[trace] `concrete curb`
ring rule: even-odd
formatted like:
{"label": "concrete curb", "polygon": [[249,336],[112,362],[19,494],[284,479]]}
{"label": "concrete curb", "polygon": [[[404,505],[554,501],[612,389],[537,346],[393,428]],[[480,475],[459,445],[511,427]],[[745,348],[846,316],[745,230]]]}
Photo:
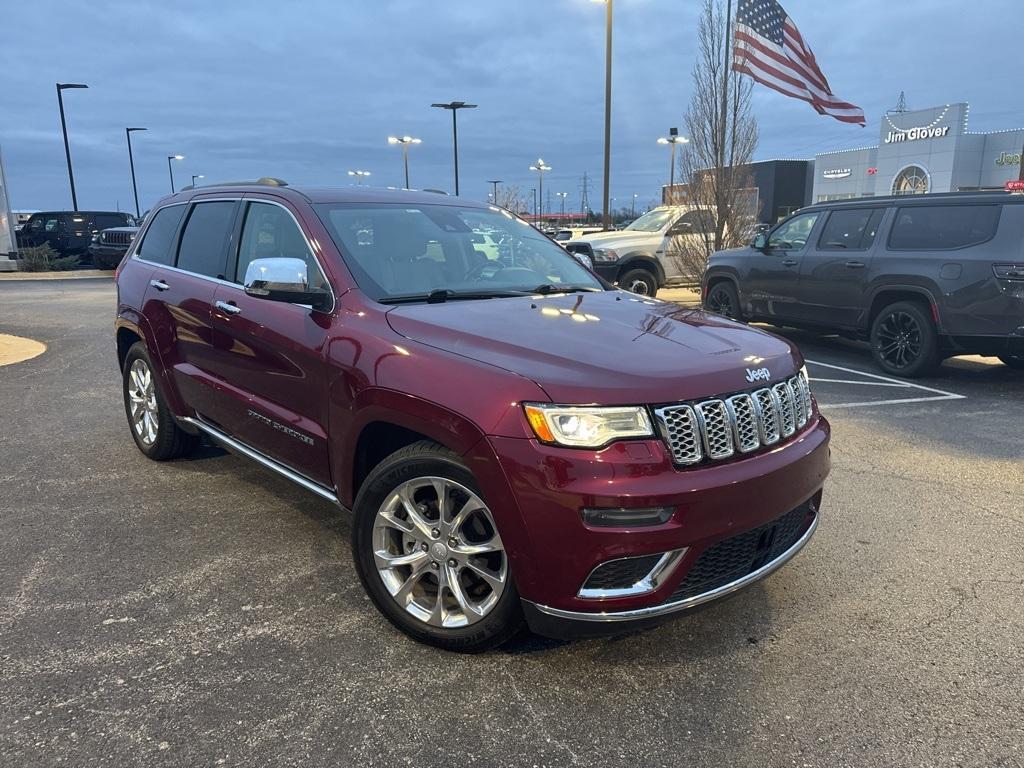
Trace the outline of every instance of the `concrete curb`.
{"label": "concrete curb", "polygon": [[52,280],[102,278],[113,279],[113,270],[86,269],[88,270],[77,270],[46,272],[0,272],[0,281],[21,280]]}

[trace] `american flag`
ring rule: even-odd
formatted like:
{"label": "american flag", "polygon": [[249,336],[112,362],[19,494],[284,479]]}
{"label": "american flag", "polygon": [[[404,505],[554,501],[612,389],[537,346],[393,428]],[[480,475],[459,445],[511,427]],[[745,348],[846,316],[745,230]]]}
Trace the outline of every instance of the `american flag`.
{"label": "american flag", "polygon": [[760,83],[784,94],[808,102],[820,114],[826,114],[844,122],[865,125],[863,109],[840,99],[834,95],[810,48],[804,41],[797,27],[779,3],[774,0],[738,0],[734,30],[733,70],[747,74]]}

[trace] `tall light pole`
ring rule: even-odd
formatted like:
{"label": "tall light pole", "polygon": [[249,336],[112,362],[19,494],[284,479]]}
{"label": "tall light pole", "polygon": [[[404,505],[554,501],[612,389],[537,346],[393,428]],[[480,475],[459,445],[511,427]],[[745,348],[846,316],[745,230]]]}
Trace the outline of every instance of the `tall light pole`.
{"label": "tall light pole", "polygon": [[172,164],[172,160],[176,160],[179,161],[184,159],[184,156],[180,154],[173,155],[168,155],[167,157],[171,188],[173,195],[175,192],[175,188]]}
{"label": "tall light pole", "polygon": [[661,137],[657,139],[657,143],[664,145],[671,145],[670,174],[669,197],[669,203],[671,203],[674,193],[674,178],[676,145],[679,144],[685,144],[690,141],[686,138],[678,135],[678,129],[674,127],[669,130],[669,138]]}
{"label": "tall light pole", "polygon": [[556,196],[560,198],[560,218],[564,218],[565,212],[565,202],[569,192],[556,192]]}
{"label": "tall light pole", "polygon": [[78,211],[77,199],[72,166],[68,135],[62,97],[62,91],[65,89],[86,89],[89,85],[76,83],[56,83],[56,87],[65,149],[70,186],[73,205],[73,210]]}
{"label": "tall light pole", "polygon": [[[551,167],[546,164],[541,158],[538,158],[535,165],[530,165],[529,170],[538,172],[539,184],[539,196],[542,206],[543,204],[543,173],[551,170]],[[536,198],[534,207],[535,211],[535,216],[538,212]],[[544,215],[541,209],[539,212],[540,216]]]}
{"label": "tall light pole", "polygon": [[533,197],[533,204],[535,221],[534,224],[536,227],[539,223],[537,216],[537,188],[531,188],[531,192]]}
{"label": "tall light pole", "polygon": [[201,174],[193,174],[191,177],[191,182],[193,187],[195,187],[196,181],[197,179],[201,179],[205,178],[205,176]]}
{"label": "tall light pole", "polygon": [[403,154],[405,181],[405,188],[410,189],[409,177],[408,152],[409,144],[421,144],[421,140],[407,135],[400,137],[389,136],[387,140],[389,144],[400,144],[403,150]]}
{"label": "tall light pole", "polygon": [[603,2],[606,6],[606,62],[605,85],[605,110],[604,143],[603,214],[603,229],[609,229],[611,220],[609,208],[610,200],[610,152],[611,130],[611,97],[612,75],[612,42],[613,20],[613,0],[594,0],[594,2]]}
{"label": "tall light pole", "polygon": [[498,189],[497,185],[503,182],[500,180],[488,180],[487,183],[491,184],[493,188],[493,201],[494,205],[499,206],[497,192],[498,194]]}
{"label": "tall light pole", "polygon": [[371,172],[364,170],[349,170],[347,173],[348,176],[357,177],[357,185],[362,185],[362,181],[364,177],[369,177],[371,174]]}
{"label": "tall light pole", "polygon": [[146,131],[146,128],[134,127],[125,127],[129,155],[134,199],[137,219],[140,215],[136,181],[133,158],[133,153],[131,139],[131,132]]}
{"label": "tall light pole", "polygon": [[635,218],[635,210],[636,200],[639,194],[635,193],[632,195],[631,212],[631,218]]}
{"label": "tall light pole", "polygon": [[450,110],[452,114],[453,126],[453,142],[454,164],[455,190],[455,196],[459,195],[458,145],[457,124],[457,111],[460,109],[468,109],[477,108],[476,104],[469,104],[459,101],[453,101],[449,103],[435,103],[430,106]]}

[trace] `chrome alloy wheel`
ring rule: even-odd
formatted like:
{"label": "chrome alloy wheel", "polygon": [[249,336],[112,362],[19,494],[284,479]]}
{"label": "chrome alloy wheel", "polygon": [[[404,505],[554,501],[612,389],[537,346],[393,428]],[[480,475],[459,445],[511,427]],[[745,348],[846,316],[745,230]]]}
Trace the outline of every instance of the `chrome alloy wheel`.
{"label": "chrome alloy wheel", "polygon": [[651,292],[649,286],[644,280],[639,279],[635,279],[630,281],[629,285],[626,286],[626,290],[632,293],[643,296],[648,296]]}
{"label": "chrome alloy wheel", "polygon": [[132,362],[129,372],[128,392],[132,427],[143,444],[150,446],[156,441],[158,430],[158,414],[155,387],[151,370],[145,361],[141,359],[137,359]]}
{"label": "chrome alloy wheel", "polygon": [[490,511],[477,495],[457,482],[441,477],[420,477],[404,483],[389,494],[378,510],[374,520],[372,537],[374,561],[380,578],[393,599],[410,615],[431,626],[449,628],[469,626],[485,618],[496,605],[504,591],[508,575],[507,557]]}

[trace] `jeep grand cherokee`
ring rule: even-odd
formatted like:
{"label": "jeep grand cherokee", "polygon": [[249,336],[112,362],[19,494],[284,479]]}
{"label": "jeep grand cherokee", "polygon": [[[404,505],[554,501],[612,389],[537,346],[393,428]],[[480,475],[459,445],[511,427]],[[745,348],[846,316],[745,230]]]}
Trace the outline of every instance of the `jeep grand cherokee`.
{"label": "jeep grand cherokee", "polygon": [[[158,461],[186,454],[202,435],[284,476],[308,491],[352,511],[354,564],[369,596],[387,619],[414,638],[449,649],[473,651],[499,644],[524,626],[560,638],[642,627],[740,589],[775,570],[799,551],[814,532],[829,459],[829,425],[816,409],[799,352],[784,340],[717,316],[611,289],[554,243],[502,208],[420,192],[291,188],[274,182],[191,189],[160,201],[119,269],[116,339],[130,433],[143,454]],[[475,247],[480,231],[498,234],[499,252]]]}

